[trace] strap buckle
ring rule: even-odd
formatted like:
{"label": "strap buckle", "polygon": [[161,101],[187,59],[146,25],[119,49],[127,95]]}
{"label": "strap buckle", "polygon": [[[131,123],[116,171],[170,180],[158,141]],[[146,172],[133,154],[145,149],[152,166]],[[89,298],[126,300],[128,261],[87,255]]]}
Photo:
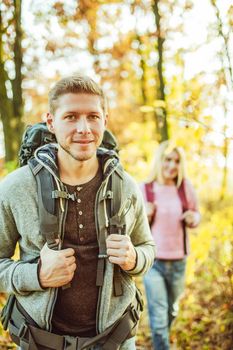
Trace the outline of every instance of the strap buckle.
{"label": "strap buckle", "polygon": [[108,258],[108,255],[106,254],[98,254],[98,258],[100,259],[104,259]]}
{"label": "strap buckle", "polygon": [[25,335],[28,329],[28,325],[27,327],[26,323],[22,323],[18,331],[18,335],[17,335],[20,339],[25,337]]}
{"label": "strap buckle", "polygon": [[144,308],[144,303],[141,291],[137,288],[136,291],[136,300],[139,306],[140,311],[142,312]]}
{"label": "strap buckle", "polygon": [[139,314],[137,310],[133,307],[131,309],[131,315],[135,323],[137,323],[138,322],[140,317],[139,318]]}
{"label": "strap buckle", "polygon": [[115,224],[111,224],[111,220],[110,219],[109,234],[117,234],[124,235],[126,231],[126,225],[119,224],[121,225]]}
{"label": "strap buckle", "polygon": [[67,199],[71,199],[73,201],[77,200],[76,199],[76,193],[73,193],[71,194],[65,191],[54,190],[53,192],[52,190],[52,198],[56,199],[60,198]]}
{"label": "strap buckle", "polygon": [[105,199],[113,199],[113,191],[109,190],[108,190],[105,195]]}
{"label": "strap buckle", "polygon": [[49,248],[50,249],[54,250],[58,250],[59,242],[58,244],[55,240],[51,242],[47,242],[47,244]]}
{"label": "strap buckle", "polygon": [[66,335],[65,337],[64,335],[64,350],[77,350],[78,342],[78,338]]}

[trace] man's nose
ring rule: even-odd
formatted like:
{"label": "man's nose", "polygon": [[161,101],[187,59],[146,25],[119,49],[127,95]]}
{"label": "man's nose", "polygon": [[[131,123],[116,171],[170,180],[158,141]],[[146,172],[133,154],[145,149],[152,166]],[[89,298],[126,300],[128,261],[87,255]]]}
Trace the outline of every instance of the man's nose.
{"label": "man's nose", "polygon": [[84,117],[81,117],[77,120],[76,125],[76,129],[78,133],[90,133],[90,129],[89,124],[87,118],[83,116]]}

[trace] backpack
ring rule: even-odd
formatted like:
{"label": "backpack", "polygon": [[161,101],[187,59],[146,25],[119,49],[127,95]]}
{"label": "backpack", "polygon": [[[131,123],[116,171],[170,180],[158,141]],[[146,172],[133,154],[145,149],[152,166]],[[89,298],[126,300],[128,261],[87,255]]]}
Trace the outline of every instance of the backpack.
{"label": "backpack", "polygon": [[[188,207],[188,203],[185,190],[185,180],[182,180],[181,184],[180,185],[177,190],[182,206],[182,211],[183,213],[189,209]],[[156,196],[156,195],[153,189],[153,182],[149,182],[151,183],[145,183],[145,188],[146,198],[148,202],[153,203],[155,202]],[[182,220],[183,236],[184,248],[184,252],[186,256],[187,253],[187,238],[186,225],[184,220]],[[150,223],[150,225],[151,227],[155,219],[156,214],[156,210],[153,215],[152,219]]]}

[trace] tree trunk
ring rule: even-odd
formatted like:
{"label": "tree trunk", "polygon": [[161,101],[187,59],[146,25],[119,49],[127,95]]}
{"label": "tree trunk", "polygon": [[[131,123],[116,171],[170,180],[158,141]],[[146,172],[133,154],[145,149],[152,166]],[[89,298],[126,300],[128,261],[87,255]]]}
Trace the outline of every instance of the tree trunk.
{"label": "tree trunk", "polygon": [[161,30],[161,16],[159,12],[159,0],[155,0],[153,3],[153,10],[155,17],[156,26],[157,40],[157,44],[158,56],[159,56],[157,65],[158,77],[158,82],[157,99],[158,99],[164,102],[164,107],[156,108],[156,123],[159,140],[161,142],[169,138],[168,131],[167,118],[167,114],[165,100],[165,88],[163,72],[163,58],[164,42],[165,40]]}
{"label": "tree trunk", "polygon": [[[216,0],[210,0],[215,10],[217,19],[217,25],[218,33],[219,37],[223,39],[223,49],[221,53],[222,68],[224,73],[225,79],[225,85],[229,92],[231,92],[233,88],[233,74],[232,65],[229,45],[230,29],[227,34],[223,32],[223,22],[221,18],[220,12],[216,2]],[[227,106],[226,99],[223,100],[223,105],[225,117],[225,123],[223,132],[225,137],[224,139],[223,154],[225,161],[223,172],[221,191],[220,199],[223,199],[225,196],[227,188],[228,165],[229,141],[226,134],[227,132],[227,114],[228,110]]]}
{"label": "tree trunk", "polygon": [[[10,80],[5,65],[5,57],[3,49],[4,45],[3,40],[3,36],[5,29],[3,26],[1,8],[0,11],[0,103],[0,114],[3,127],[5,150],[5,161],[11,161],[16,160],[18,151],[20,145],[23,128],[23,123],[22,119],[23,113],[22,84],[22,75],[21,71],[22,67],[22,53],[21,42],[22,38],[21,19],[21,0],[14,0],[13,21],[15,34],[14,45],[14,71],[15,75],[13,80]],[[7,82],[10,82],[12,90],[12,99],[8,94],[6,86]]]}
{"label": "tree trunk", "polygon": [[[140,57],[140,66],[142,74],[140,80],[139,79],[140,85],[141,99],[140,104],[143,105],[143,106],[148,104],[146,90],[147,90],[146,86],[147,82],[146,73],[146,69],[147,65],[146,64],[145,57],[144,53],[142,49],[143,42],[140,35],[137,32],[135,38],[139,43],[138,50],[138,54]],[[142,119],[144,123],[146,120],[145,115],[146,114],[142,113]]]}
{"label": "tree trunk", "polygon": [[229,32],[228,35],[223,32],[223,24],[220,13],[219,9],[216,3],[216,0],[211,0],[211,2],[215,10],[217,19],[218,30],[218,34],[223,40],[224,45],[223,46],[223,53],[225,56],[227,62],[227,66],[223,66],[224,71],[226,80],[226,84],[230,92],[233,88],[233,72],[232,68],[230,51],[229,46]]}
{"label": "tree trunk", "polygon": [[225,104],[225,123],[223,132],[224,134],[224,138],[223,155],[225,160],[224,164],[222,181],[221,192],[220,196],[220,200],[223,200],[225,197],[227,191],[227,187],[228,183],[227,184],[228,170],[228,164],[229,146],[229,140],[226,133],[227,131],[227,109]]}

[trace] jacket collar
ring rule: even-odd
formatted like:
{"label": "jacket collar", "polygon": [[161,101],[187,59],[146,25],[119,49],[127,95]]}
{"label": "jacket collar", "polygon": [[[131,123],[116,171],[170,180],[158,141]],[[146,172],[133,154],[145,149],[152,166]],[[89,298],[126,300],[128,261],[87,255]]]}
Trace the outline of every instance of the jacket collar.
{"label": "jacket collar", "polygon": [[[57,155],[58,145],[54,143],[50,143],[50,144],[43,145],[43,146],[37,149],[34,156],[39,163],[46,167],[48,171],[49,171],[58,178],[59,178],[59,173],[57,163]],[[119,158],[116,152],[112,150],[108,150],[104,148],[101,147],[97,149],[97,156],[100,162],[103,171],[104,179],[108,177],[113,170],[119,165]]]}

